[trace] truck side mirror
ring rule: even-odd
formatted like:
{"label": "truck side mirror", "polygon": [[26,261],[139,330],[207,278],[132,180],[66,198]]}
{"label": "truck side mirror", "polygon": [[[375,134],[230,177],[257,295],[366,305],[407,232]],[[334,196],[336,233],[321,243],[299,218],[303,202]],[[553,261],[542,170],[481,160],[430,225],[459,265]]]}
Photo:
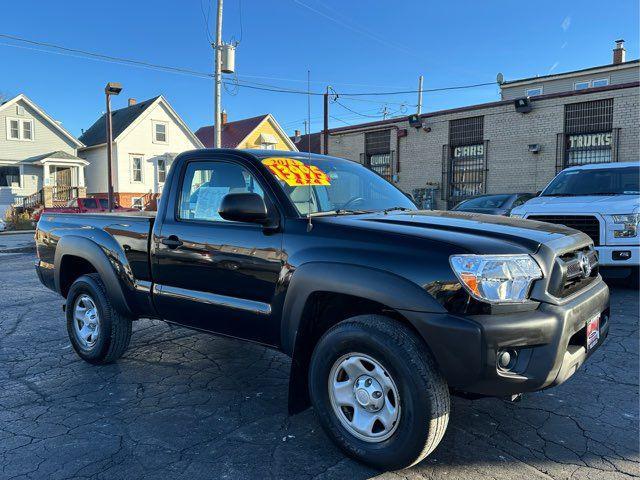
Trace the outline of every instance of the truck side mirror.
{"label": "truck side mirror", "polygon": [[219,212],[218,212],[223,219],[231,221],[265,224],[269,219],[266,205],[262,197],[255,193],[230,193],[224,196],[220,205]]}

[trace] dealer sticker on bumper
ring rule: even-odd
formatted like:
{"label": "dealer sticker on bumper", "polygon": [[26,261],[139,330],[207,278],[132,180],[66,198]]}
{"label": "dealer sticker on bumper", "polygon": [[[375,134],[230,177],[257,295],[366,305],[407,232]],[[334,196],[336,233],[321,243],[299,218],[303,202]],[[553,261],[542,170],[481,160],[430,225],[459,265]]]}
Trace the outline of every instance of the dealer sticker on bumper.
{"label": "dealer sticker on bumper", "polygon": [[586,329],[587,345],[587,350],[589,350],[596,346],[598,342],[600,333],[599,331],[600,317],[600,313],[587,321]]}

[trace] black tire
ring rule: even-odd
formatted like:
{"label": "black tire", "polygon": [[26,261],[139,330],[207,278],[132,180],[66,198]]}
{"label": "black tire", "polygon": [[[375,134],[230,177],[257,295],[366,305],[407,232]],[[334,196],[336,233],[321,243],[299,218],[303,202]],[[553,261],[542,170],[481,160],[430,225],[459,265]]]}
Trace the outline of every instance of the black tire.
{"label": "black tire", "polygon": [[[426,344],[410,328],[398,321],[381,315],[362,315],[345,320],[328,330],[317,343],[312,356],[309,374],[310,396],[321,425],[334,442],[353,458],[380,469],[391,470],[406,468],[419,462],[435,449],[444,435],[448,422],[450,407],[450,398],[447,384]],[[353,352],[364,354],[381,364],[394,381],[399,393],[400,414],[397,425],[390,437],[375,443],[362,440],[345,428],[332,406],[328,383],[334,362]]]}
{"label": "black tire", "polygon": [[[131,319],[121,315],[113,307],[107,294],[105,285],[98,274],[94,273],[81,276],[72,284],[67,295],[66,306],[67,331],[72,345],[77,354],[84,360],[93,364],[104,364],[112,362],[119,358],[126,350],[130,341],[132,329]],[[83,295],[88,296],[95,305],[99,319],[98,334],[94,343],[90,345],[83,344],[76,330],[74,316],[76,301]]]}

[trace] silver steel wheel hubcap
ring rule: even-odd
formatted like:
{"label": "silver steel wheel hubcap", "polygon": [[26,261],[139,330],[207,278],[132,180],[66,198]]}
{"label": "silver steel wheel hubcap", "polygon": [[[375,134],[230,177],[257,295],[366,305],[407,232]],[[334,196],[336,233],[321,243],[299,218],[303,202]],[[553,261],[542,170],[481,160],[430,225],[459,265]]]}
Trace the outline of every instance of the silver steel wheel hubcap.
{"label": "silver steel wheel hubcap", "polygon": [[86,294],[82,294],[76,300],[74,305],[73,318],[74,331],[78,340],[84,348],[91,348],[97,342],[100,332],[100,321],[97,309],[95,303],[91,297]]}
{"label": "silver steel wheel hubcap", "polygon": [[360,439],[369,442],[380,442],[389,438],[395,431],[399,423],[400,415],[400,400],[397,387],[393,379],[386,369],[377,361],[368,355],[357,353],[350,353],[339,358],[334,364],[330,372],[328,387],[331,404],[335,414],[342,424],[351,434]]}

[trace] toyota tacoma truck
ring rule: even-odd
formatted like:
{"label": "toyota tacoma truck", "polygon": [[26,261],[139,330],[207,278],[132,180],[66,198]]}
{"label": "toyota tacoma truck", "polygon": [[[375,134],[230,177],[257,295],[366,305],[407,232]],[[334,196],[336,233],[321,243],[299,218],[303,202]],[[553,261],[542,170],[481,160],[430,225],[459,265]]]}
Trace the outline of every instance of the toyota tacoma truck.
{"label": "toyota tacoma truck", "polygon": [[350,456],[382,469],[398,469],[417,463],[435,449],[447,429],[451,394],[516,398],[521,394],[559,385],[571,377],[602,343],[609,330],[609,291],[598,272],[598,255],[586,234],[560,225],[465,212],[419,211],[406,195],[382,177],[356,162],[332,157],[291,152],[220,150],[196,150],[178,155],[167,178],[157,214],[43,214],[37,226],[37,272],[42,283],[65,298],[66,324],[71,344],[80,357],[94,365],[114,361],[126,351],[136,318],[153,318],[205,332],[257,342],[290,355],[289,411],[296,414],[312,404],[327,435]]}
{"label": "toyota tacoma truck", "polygon": [[582,231],[591,237],[599,256],[600,267],[612,267],[608,275],[625,276],[631,271],[631,280],[637,287],[640,264],[640,237],[637,232],[640,221],[640,162],[621,162],[583,165],[568,168],[559,173],[537,197],[512,210],[511,216],[565,225]]}

